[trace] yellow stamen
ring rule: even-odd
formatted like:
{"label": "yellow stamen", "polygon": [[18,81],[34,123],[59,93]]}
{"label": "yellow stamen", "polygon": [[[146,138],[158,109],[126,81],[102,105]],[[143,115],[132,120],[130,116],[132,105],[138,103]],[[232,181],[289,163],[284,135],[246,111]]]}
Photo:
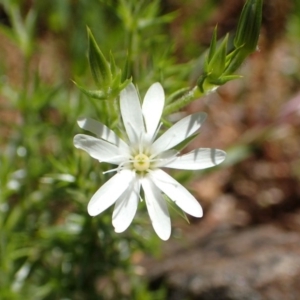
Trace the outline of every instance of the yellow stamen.
{"label": "yellow stamen", "polygon": [[148,156],[144,154],[139,154],[135,156],[133,162],[133,167],[138,171],[145,171],[149,169],[150,165],[150,160]]}

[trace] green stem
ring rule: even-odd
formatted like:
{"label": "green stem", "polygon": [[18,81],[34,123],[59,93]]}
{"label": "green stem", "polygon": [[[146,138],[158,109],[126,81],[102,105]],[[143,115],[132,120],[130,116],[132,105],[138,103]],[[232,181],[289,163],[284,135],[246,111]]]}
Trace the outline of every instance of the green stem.
{"label": "green stem", "polygon": [[166,106],[164,110],[163,115],[166,116],[174,112],[179,110],[193,101],[194,101],[197,96],[197,98],[203,95],[200,91],[199,91],[197,86],[196,86],[184,95],[179,99],[172,103]]}
{"label": "green stem", "polygon": [[28,101],[29,83],[29,78],[30,74],[29,70],[30,58],[26,57],[24,59],[23,75],[22,82],[22,93],[20,94],[19,103],[19,107],[22,113],[22,117],[24,122],[25,123],[28,116],[27,112],[28,108]]}

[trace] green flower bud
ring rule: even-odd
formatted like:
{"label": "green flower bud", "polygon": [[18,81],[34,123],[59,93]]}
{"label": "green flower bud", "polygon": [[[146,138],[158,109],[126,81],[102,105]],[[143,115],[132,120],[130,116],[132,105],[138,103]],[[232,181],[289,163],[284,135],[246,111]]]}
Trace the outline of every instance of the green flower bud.
{"label": "green flower bud", "polygon": [[249,54],[255,51],[257,44],[259,36],[261,26],[262,12],[262,8],[263,0],[248,0],[245,4],[242,11],[239,21],[234,42],[236,48],[242,47],[243,51]]}
{"label": "green flower bud", "polygon": [[229,63],[224,75],[230,75],[238,69],[243,62],[247,56],[256,50],[258,40],[260,31],[262,15],[262,8],[263,0],[247,0],[244,6],[241,16],[239,20],[238,26],[236,34],[234,41],[234,45],[236,48],[233,52],[232,56]]}
{"label": "green flower bud", "polygon": [[198,79],[197,84],[201,92],[206,93],[212,91],[217,87],[224,84],[229,81],[241,77],[233,74],[242,63],[248,55],[256,50],[258,40],[260,31],[262,14],[262,8],[263,0],[247,0],[243,8],[239,21],[234,43],[235,49],[227,54],[228,36],[227,34],[224,40],[218,45],[216,38],[216,28],[214,31],[208,54],[205,61],[204,70],[203,74]]}

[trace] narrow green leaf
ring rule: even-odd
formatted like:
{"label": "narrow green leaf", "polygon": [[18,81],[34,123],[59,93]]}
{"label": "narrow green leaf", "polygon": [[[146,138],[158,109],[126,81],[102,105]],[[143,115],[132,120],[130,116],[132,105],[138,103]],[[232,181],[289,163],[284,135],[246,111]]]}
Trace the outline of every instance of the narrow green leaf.
{"label": "narrow green leaf", "polygon": [[112,76],[109,64],[98,46],[89,28],[88,28],[89,48],[88,54],[89,58],[89,62],[93,77],[97,85],[105,89],[108,89],[110,85]]}
{"label": "narrow green leaf", "polygon": [[210,45],[208,57],[208,61],[209,63],[212,59],[216,51],[217,39],[217,25],[214,29],[213,34]]}
{"label": "narrow green leaf", "polygon": [[107,100],[107,95],[104,91],[100,90],[87,90],[73,81],[74,83],[79,89],[81,91],[86,95],[95,99],[102,100]]}
{"label": "narrow green leaf", "polygon": [[130,79],[127,79],[119,85],[119,91],[123,90],[131,81],[132,83],[132,78],[128,78]]}
{"label": "narrow green leaf", "polygon": [[228,38],[228,34],[227,34],[221,43],[219,47],[215,52],[214,55],[209,63],[209,64],[208,68],[211,73],[209,76],[209,77],[213,77],[211,78],[216,79],[221,76],[225,69],[226,60],[227,48]]}
{"label": "narrow green leaf", "polygon": [[100,90],[99,91],[95,90],[96,91],[88,90],[82,90],[86,95],[95,99],[102,100],[107,100],[107,94]]}
{"label": "narrow green leaf", "polygon": [[226,167],[235,165],[239,162],[245,159],[251,155],[253,150],[250,148],[252,147],[247,144],[245,145],[243,144],[239,145],[236,145],[228,149],[226,149],[226,159],[222,164],[223,167]]}
{"label": "narrow green leaf", "polygon": [[113,78],[117,73],[118,69],[115,63],[115,62],[112,52],[110,52],[110,68],[112,76]]}
{"label": "narrow green leaf", "polygon": [[217,85],[222,85],[232,80],[239,79],[243,77],[244,76],[238,75],[229,75],[225,76],[222,76],[217,80],[215,82],[211,82]]}
{"label": "narrow green leaf", "polygon": [[32,39],[34,32],[34,31],[36,27],[35,25],[36,23],[37,14],[32,8],[28,13],[25,20],[25,26],[26,30],[29,34]]}
{"label": "narrow green leaf", "polygon": [[111,85],[111,90],[112,92],[117,91],[119,91],[120,84],[121,78],[121,72],[119,71],[113,78]]}
{"label": "narrow green leaf", "polygon": [[124,66],[122,73],[121,82],[123,82],[128,79],[130,78],[130,61],[128,53],[127,54]]}
{"label": "narrow green leaf", "polygon": [[243,45],[241,46],[237,48],[236,48],[226,56],[226,64],[225,62],[226,68],[227,68],[239,53],[242,49]]}

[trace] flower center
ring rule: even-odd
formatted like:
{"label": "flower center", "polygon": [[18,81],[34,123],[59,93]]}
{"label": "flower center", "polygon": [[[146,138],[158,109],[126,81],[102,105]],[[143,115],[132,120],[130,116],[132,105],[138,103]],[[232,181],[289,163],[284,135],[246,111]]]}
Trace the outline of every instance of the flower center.
{"label": "flower center", "polygon": [[139,154],[135,156],[133,162],[133,167],[134,167],[136,171],[140,171],[142,172],[148,170],[150,166],[150,160],[148,156],[144,154]]}

